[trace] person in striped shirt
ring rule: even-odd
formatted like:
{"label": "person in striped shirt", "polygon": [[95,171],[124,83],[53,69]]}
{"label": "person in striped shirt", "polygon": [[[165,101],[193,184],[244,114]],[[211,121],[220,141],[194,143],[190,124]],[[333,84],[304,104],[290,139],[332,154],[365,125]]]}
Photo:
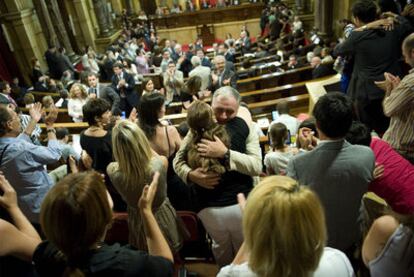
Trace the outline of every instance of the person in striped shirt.
{"label": "person in striped shirt", "polygon": [[[408,74],[401,81],[400,78],[389,73],[384,73],[385,81],[375,83],[385,91],[385,97],[383,103],[384,114],[390,118],[390,125],[382,138],[387,142],[398,152],[405,158],[414,164],[414,90],[414,69],[411,69]],[[412,33],[403,41],[402,48],[403,55],[406,63],[413,67],[414,67],[414,33]]]}

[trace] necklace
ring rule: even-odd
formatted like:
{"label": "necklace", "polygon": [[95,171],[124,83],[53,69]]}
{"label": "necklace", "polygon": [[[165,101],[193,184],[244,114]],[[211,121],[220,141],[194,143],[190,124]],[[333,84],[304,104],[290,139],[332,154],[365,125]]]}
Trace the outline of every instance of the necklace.
{"label": "necklace", "polygon": [[101,130],[102,130],[102,128],[97,126],[92,126],[90,127],[89,128],[90,133],[91,132],[95,132]]}

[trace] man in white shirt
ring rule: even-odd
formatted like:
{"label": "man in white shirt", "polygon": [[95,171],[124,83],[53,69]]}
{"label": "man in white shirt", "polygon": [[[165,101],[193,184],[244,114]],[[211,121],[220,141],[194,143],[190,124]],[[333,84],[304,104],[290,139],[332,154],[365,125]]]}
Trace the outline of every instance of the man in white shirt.
{"label": "man in white shirt", "polygon": [[279,113],[279,117],[272,121],[270,125],[269,126],[268,133],[270,130],[270,126],[271,128],[272,124],[279,123],[283,123],[287,127],[289,131],[291,136],[293,136],[297,134],[298,127],[299,125],[299,121],[294,117],[290,115],[289,114],[289,109],[288,102],[286,101],[281,101],[277,106],[277,112]]}

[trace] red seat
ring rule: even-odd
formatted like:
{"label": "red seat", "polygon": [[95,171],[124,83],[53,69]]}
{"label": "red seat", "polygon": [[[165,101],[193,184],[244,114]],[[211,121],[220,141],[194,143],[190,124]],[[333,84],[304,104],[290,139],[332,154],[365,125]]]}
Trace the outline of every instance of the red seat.
{"label": "red seat", "polygon": [[209,261],[213,258],[212,254],[209,240],[206,232],[201,222],[196,213],[189,211],[177,211],[177,216],[181,219],[185,226],[188,232],[188,236],[184,239],[184,245],[180,253],[184,260],[187,258],[200,258],[204,260]]}
{"label": "red seat", "polygon": [[127,244],[128,242],[129,235],[128,222],[128,214],[125,212],[114,212],[113,217],[113,221],[110,229],[107,230],[106,239],[105,237],[105,242],[109,244],[112,244],[117,242],[121,244]]}
{"label": "red seat", "polygon": [[200,220],[198,218],[196,213],[189,211],[177,211],[177,216],[179,216],[183,222],[189,234],[188,238],[185,239],[185,242],[191,242],[196,241],[200,239],[200,236],[205,238],[205,233],[204,229],[201,224]]}
{"label": "red seat", "polygon": [[75,70],[78,72],[82,72],[84,70],[83,65],[81,61],[79,61],[75,66]]}

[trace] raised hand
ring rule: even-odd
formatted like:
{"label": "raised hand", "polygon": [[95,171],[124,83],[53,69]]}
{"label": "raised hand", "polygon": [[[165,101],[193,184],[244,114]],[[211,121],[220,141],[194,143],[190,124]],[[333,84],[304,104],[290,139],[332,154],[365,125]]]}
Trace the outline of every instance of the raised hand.
{"label": "raised hand", "polygon": [[245,208],[247,202],[244,194],[242,193],[238,193],[237,196],[238,204],[242,213],[244,212]]}
{"label": "raised hand", "polygon": [[31,108],[29,109],[29,113],[31,117],[34,121],[39,122],[42,117],[43,113],[42,112],[42,104],[38,102],[34,104],[33,104]]}
{"label": "raised hand", "polygon": [[0,173],[0,189],[3,193],[3,194],[0,198],[0,205],[8,211],[18,206],[16,193],[12,186],[10,185],[8,181],[5,177],[1,171]]}
{"label": "raised hand", "polygon": [[385,74],[384,72],[385,80],[390,83],[391,87],[392,90],[398,86],[401,81],[401,80],[398,76],[394,76],[393,74],[386,72]]}
{"label": "raised hand", "polygon": [[118,83],[119,88],[120,87],[124,87],[126,83],[125,79],[121,79]]}
{"label": "raised hand", "polygon": [[152,207],[153,201],[154,200],[158,185],[160,173],[159,172],[155,172],[152,181],[150,185],[145,185],[144,189],[138,202],[138,207],[140,208],[141,212],[150,212],[152,211]]}
{"label": "raised hand", "polygon": [[75,159],[71,154],[68,158],[68,162],[70,171],[72,173],[78,173],[79,171],[79,167],[78,169],[77,163]]}
{"label": "raised hand", "polygon": [[58,110],[54,104],[52,104],[49,109],[49,113],[46,115],[44,120],[46,125],[48,126],[53,125],[53,124],[56,120],[58,115]]}
{"label": "raised hand", "polygon": [[230,79],[224,79],[222,82],[224,83],[222,84],[226,86],[230,84],[230,80],[232,79],[228,78]]}
{"label": "raised hand", "polygon": [[92,168],[93,160],[89,154],[85,151],[82,151],[81,154],[81,160],[83,165],[86,170],[88,170]]}
{"label": "raised hand", "polygon": [[313,133],[311,129],[305,127],[300,129],[298,135],[298,139],[300,143],[301,148],[308,150],[312,150],[315,147],[317,143],[316,139],[313,135]]}
{"label": "raised hand", "polygon": [[133,108],[131,112],[130,113],[128,120],[134,123],[138,122],[137,121],[137,112],[136,108]]}

